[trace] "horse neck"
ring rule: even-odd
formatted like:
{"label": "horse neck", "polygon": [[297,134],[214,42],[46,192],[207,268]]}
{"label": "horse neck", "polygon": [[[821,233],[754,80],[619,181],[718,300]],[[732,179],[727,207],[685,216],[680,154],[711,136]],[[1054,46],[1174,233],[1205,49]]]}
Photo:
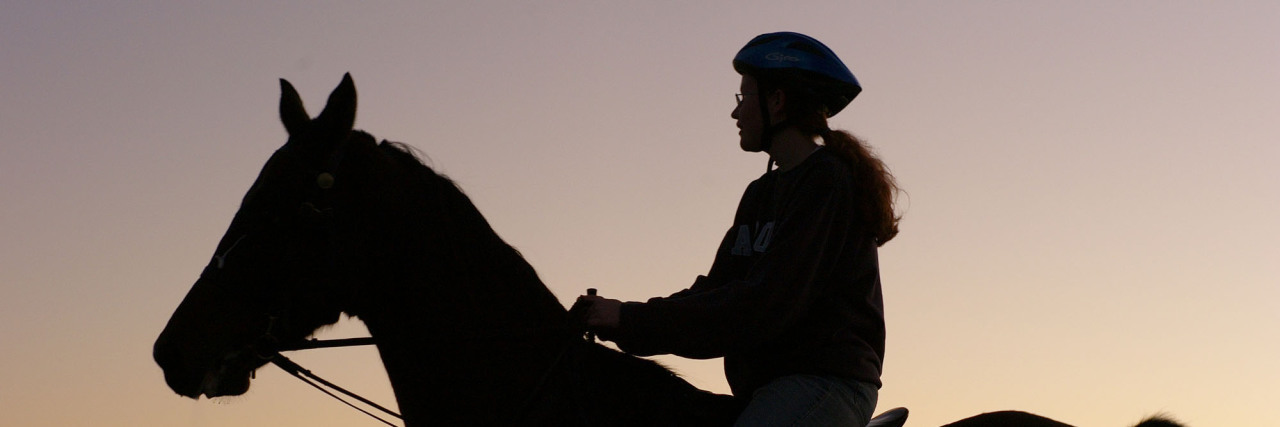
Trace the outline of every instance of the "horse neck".
{"label": "horse neck", "polygon": [[[445,224],[450,231],[423,230],[418,238],[432,243],[415,245],[400,251],[398,266],[370,273],[370,291],[358,297],[359,315],[374,336],[407,426],[428,419],[437,424],[496,424],[511,419],[523,400],[533,393],[542,374],[551,366],[569,337],[566,311],[520,254],[497,237],[476,211],[467,224]],[[467,201],[464,211],[474,211]],[[406,239],[400,232],[395,239]]]}

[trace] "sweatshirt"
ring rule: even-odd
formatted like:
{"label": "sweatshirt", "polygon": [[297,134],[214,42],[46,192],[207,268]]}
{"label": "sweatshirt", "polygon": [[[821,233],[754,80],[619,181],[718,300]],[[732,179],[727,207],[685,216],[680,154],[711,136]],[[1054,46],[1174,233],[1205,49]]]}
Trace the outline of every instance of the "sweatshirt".
{"label": "sweatshirt", "polygon": [[748,186],[708,273],[697,278],[691,287],[664,298],[622,304],[618,329],[601,333],[601,337],[616,342],[623,351],[639,355],[671,354],[696,359],[723,357],[726,377],[735,396],[749,399],[753,391],[778,377],[795,374],[838,376],[879,385],[884,349],[885,331],[876,242],[866,226],[858,221],[854,207],[858,202],[848,164],[825,148],[820,148],[793,169],[769,171]]}

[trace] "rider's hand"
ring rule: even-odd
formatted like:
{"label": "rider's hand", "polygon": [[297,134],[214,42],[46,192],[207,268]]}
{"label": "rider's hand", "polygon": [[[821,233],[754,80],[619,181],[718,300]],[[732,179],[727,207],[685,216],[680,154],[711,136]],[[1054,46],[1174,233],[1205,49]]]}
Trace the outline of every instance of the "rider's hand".
{"label": "rider's hand", "polygon": [[603,329],[613,329],[618,327],[620,322],[620,310],[622,303],[618,300],[609,299],[597,296],[585,295],[578,298],[578,302],[584,302],[589,304],[589,309],[586,316],[587,327],[594,330]]}

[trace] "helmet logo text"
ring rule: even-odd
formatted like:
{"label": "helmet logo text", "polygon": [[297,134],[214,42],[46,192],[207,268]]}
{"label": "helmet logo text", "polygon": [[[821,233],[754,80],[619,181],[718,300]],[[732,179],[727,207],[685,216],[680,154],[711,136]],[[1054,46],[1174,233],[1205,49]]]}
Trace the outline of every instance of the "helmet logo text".
{"label": "helmet logo text", "polygon": [[772,61],[778,61],[799,62],[800,58],[794,56],[790,56],[779,52],[772,52],[765,56],[765,59]]}

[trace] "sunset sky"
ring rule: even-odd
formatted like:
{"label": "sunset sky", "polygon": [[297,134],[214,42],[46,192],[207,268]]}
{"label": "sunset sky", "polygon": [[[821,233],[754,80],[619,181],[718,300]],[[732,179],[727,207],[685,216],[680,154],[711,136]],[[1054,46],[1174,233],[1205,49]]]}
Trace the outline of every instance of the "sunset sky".
{"label": "sunset sky", "polygon": [[[0,426],[373,426],[377,423],[269,367],[260,371],[248,395],[215,401],[182,399],[168,389],[150,355],[152,342],[200,272],[265,159],[286,140],[276,112],[280,77],[292,81],[314,114],[345,72],[352,72],[359,95],[358,129],[415,146],[468,193],[500,235],[522,252],[566,305],[589,286],[614,299],[639,300],[681,290],[706,271],[746,184],[765,170],[766,156],[739,151],[731,113],[739,81],[729,61],[746,40],[762,32],[798,31],[821,39],[843,58],[865,89],[832,123],[870,141],[903,186],[901,235],[880,250],[889,338],[878,412],[900,405],[912,409],[908,426],[935,426],[984,412],[1018,408],[1079,426],[1122,427],[1162,410],[1193,426],[1280,426],[1280,50],[1280,1],[834,1],[275,2],[111,1],[0,1]],[[319,374],[389,405],[395,400],[373,349],[343,349],[295,356]],[[659,358],[702,388],[727,393],[720,362]],[[356,320],[319,334],[333,338],[364,333]]]}

